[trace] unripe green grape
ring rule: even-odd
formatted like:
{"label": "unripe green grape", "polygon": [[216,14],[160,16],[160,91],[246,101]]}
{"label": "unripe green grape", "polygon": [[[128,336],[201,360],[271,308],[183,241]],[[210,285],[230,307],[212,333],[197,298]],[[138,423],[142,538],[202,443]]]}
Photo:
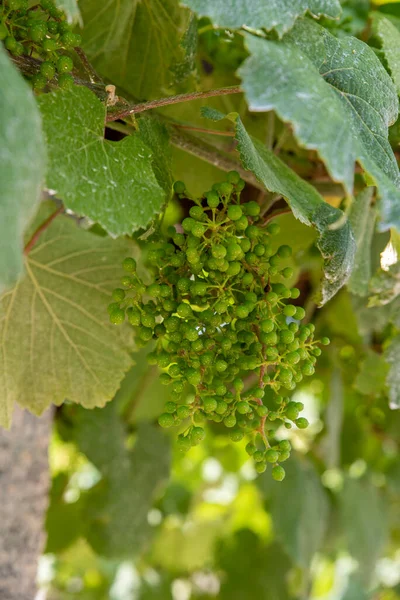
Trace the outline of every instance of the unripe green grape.
{"label": "unripe green grape", "polygon": [[227,411],[228,407],[228,405],[225,401],[221,400],[217,400],[217,405],[215,409],[215,412],[220,415],[224,415]]}
{"label": "unripe green grape", "polygon": [[264,319],[260,324],[261,331],[266,332],[264,333],[269,333],[273,331],[275,327],[275,325],[272,319]]}
{"label": "unripe green grape", "polygon": [[168,413],[165,413],[161,414],[158,420],[159,425],[164,428],[168,428],[174,425],[175,421],[173,415]]}
{"label": "unripe green grape", "polygon": [[180,405],[177,409],[177,414],[179,418],[183,420],[184,419],[188,418],[190,415],[191,411],[189,407],[184,405]]}
{"label": "unripe green grape", "polygon": [[284,259],[289,258],[292,254],[292,250],[290,246],[286,245],[283,245],[279,247],[277,252],[280,257]]}
{"label": "unripe green grape", "polygon": [[182,226],[185,232],[191,232],[193,227],[196,223],[196,221],[190,217],[186,218],[182,221]]}
{"label": "unripe green grape", "polygon": [[274,292],[268,292],[265,297],[266,301],[270,303],[271,305],[275,305],[278,301],[279,300],[278,295]]}
{"label": "unripe green grape", "polygon": [[174,190],[174,192],[178,194],[182,194],[185,192],[186,188],[184,182],[180,181],[176,181],[173,186]]}
{"label": "unripe green grape", "polygon": [[217,401],[213,398],[207,398],[203,400],[203,408],[206,413],[210,413],[215,411],[217,407]]}
{"label": "unripe green grape", "polygon": [[230,205],[228,209],[227,214],[228,218],[232,220],[232,221],[236,221],[240,219],[243,213],[241,207],[237,205]]}
{"label": "unripe green grape", "polygon": [[227,179],[230,184],[237,185],[241,180],[239,173],[236,171],[229,171],[227,175]]}
{"label": "unripe green grape", "polygon": [[258,257],[260,257],[264,255],[265,253],[265,246],[261,244],[256,244],[254,248],[254,254]]}
{"label": "unripe green grape", "polygon": [[286,359],[289,363],[293,365],[297,364],[300,360],[300,354],[297,352],[290,352],[290,353],[286,355]]}
{"label": "unripe green grape", "polygon": [[238,403],[236,408],[238,413],[243,415],[248,413],[251,411],[251,407],[250,406],[247,402],[242,401],[238,402]]}
{"label": "unripe green grape", "polygon": [[199,222],[195,222],[195,223],[191,228],[191,232],[195,237],[200,238],[204,235],[206,231],[206,227],[200,223]]}
{"label": "unripe green grape", "polygon": [[15,38],[12,36],[7,36],[5,39],[4,44],[7,50],[9,50],[13,54],[17,46],[17,42]]}
{"label": "unripe green grape", "polygon": [[296,426],[300,429],[304,429],[308,427],[309,423],[307,419],[303,417],[299,417],[301,418],[297,418],[295,421]]}
{"label": "unripe green grape", "polygon": [[257,462],[255,465],[255,469],[258,474],[261,474],[265,472],[267,467],[265,462]]}
{"label": "unripe green grape", "polygon": [[280,226],[276,223],[272,223],[268,225],[267,230],[271,235],[276,235],[280,233]]}
{"label": "unripe green grape", "polygon": [[279,450],[282,451],[290,452],[291,450],[291,445],[289,440],[281,440],[278,444]]}
{"label": "unripe green grape", "polygon": [[290,329],[286,329],[281,331],[279,337],[280,341],[284,344],[289,344],[293,342],[294,340],[294,334]]}
{"label": "unripe green grape", "polygon": [[295,402],[290,402],[287,406],[285,410],[285,415],[288,419],[293,421],[298,418],[299,412],[299,411]]}
{"label": "unripe green grape", "polygon": [[165,412],[170,413],[174,413],[176,410],[177,406],[175,402],[169,401],[168,401],[165,406]]}
{"label": "unripe green grape", "polygon": [[47,27],[45,23],[46,22],[41,21],[31,26],[28,31],[28,35],[31,40],[37,43],[42,41],[45,37],[47,32]]}
{"label": "unripe green grape", "polygon": [[217,208],[220,203],[220,199],[218,195],[215,191],[210,191],[205,194],[207,201],[207,205],[211,208]]}
{"label": "unripe green grape", "polygon": [[276,465],[278,466],[273,467],[272,472],[272,476],[274,480],[278,481],[282,481],[285,477],[285,470],[280,465]]}
{"label": "unripe green grape", "polygon": [[265,460],[270,463],[275,463],[278,461],[279,457],[279,453],[275,450],[271,448],[265,452]]}
{"label": "unripe green grape", "polygon": [[[290,458],[290,452],[284,451],[280,451],[279,454],[278,462],[284,462]],[[285,427],[287,425],[292,425],[289,423],[285,423]]]}
{"label": "unripe green grape", "polygon": [[224,418],[223,423],[224,423],[226,427],[231,428],[235,426],[237,421],[235,416],[233,415],[235,414],[230,414]]}
{"label": "unripe green grape", "polygon": [[294,317],[296,320],[300,320],[304,319],[305,315],[305,311],[302,307],[298,307],[296,308],[296,312],[294,316]]}
{"label": "unripe green grape", "polygon": [[40,72],[47,80],[51,80],[54,77],[55,73],[55,68],[53,64],[49,61],[43,61],[40,67]]}
{"label": "unripe green grape", "polygon": [[42,48],[44,52],[46,52],[51,53],[56,51],[57,49],[57,44],[56,40],[52,39],[45,39],[42,44]]}
{"label": "unripe green grape", "polygon": [[283,313],[286,315],[284,316],[292,317],[296,312],[296,306],[292,305],[286,305],[284,308]]}
{"label": "unripe green grape", "polygon": [[73,85],[74,85],[74,81],[73,77],[69,74],[68,73],[64,73],[58,76],[58,84],[61,89],[68,90],[72,89]]}
{"label": "unripe green grape", "polygon": [[195,387],[199,385],[201,381],[201,373],[192,368],[189,368],[186,373],[186,378],[189,383]]}
{"label": "unripe green grape", "polygon": [[125,297],[125,292],[124,290],[120,288],[117,288],[113,290],[112,295],[113,299],[117,302],[121,302]]}
{"label": "unripe green grape", "polygon": [[120,324],[124,322],[125,320],[125,313],[122,309],[116,308],[110,313],[109,318],[110,316],[110,322],[114,324]]}
{"label": "unripe green grape", "polygon": [[267,407],[264,405],[260,405],[256,407],[256,411],[257,413],[260,417],[264,417],[268,415],[269,411]]}
{"label": "unripe green grape", "polygon": [[260,450],[256,450],[253,454],[253,459],[256,463],[264,461],[264,453]]}
{"label": "unripe green grape", "polygon": [[204,440],[205,436],[205,431],[202,427],[194,426],[191,432],[191,439],[197,443],[198,443]]}
{"label": "unripe green grape", "polygon": [[191,440],[189,436],[185,436],[181,434],[180,434],[177,439],[177,445],[178,449],[182,452],[187,452],[192,446]]}
{"label": "unripe green grape", "polygon": [[286,279],[288,279],[292,278],[294,274],[294,270],[290,267],[286,267],[281,271],[281,275]]}
{"label": "unripe green grape", "polygon": [[139,336],[142,340],[147,342],[148,341],[153,338],[153,333],[152,329],[144,326],[141,326],[139,330]]}
{"label": "unripe green grape", "polygon": [[238,232],[242,232],[246,230],[248,226],[248,220],[246,216],[244,215],[243,214],[241,218],[236,221],[235,222],[235,227]]}
{"label": "unripe green grape", "polygon": [[245,210],[246,214],[252,217],[257,217],[260,213],[261,208],[260,207],[257,202],[253,201],[251,201],[245,204]]}
{"label": "unripe green grape", "polygon": [[35,90],[39,90],[43,89],[46,85],[47,84],[47,80],[44,76],[39,73],[35,75],[34,75],[31,80],[32,85]]}
{"label": "unripe green grape", "polygon": [[243,439],[244,435],[243,431],[239,430],[233,430],[229,432],[229,436],[232,441],[237,442],[241,441]]}
{"label": "unripe green grape", "polygon": [[233,187],[231,183],[227,182],[221,182],[218,186],[218,190],[217,190],[220,195],[224,197],[229,197],[233,191]]}
{"label": "unripe green grape", "polygon": [[139,310],[132,307],[127,308],[127,315],[129,323],[134,326],[139,326],[141,323],[141,316]]}
{"label": "unripe green grape", "polygon": [[291,298],[293,299],[297,299],[300,295],[300,290],[297,288],[293,288],[290,290],[291,294]]}
{"label": "unripe green grape", "polygon": [[330,343],[330,339],[327,337],[323,337],[322,339],[321,337],[320,343],[323,345],[329,345]]}

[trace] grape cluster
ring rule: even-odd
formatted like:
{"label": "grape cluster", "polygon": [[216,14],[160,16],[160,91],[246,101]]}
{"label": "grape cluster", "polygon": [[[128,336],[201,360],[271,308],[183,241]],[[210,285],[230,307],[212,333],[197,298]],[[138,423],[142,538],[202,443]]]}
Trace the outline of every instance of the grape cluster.
{"label": "grape cluster", "polygon": [[41,60],[39,72],[31,78],[32,86],[38,90],[42,89],[57,75],[57,83],[61,88],[68,89],[73,85],[73,78],[70,73],[73,68],[73,60],[64,52],[80,45],[81,39],[79,35],[72,32],[71,27],[66,21],[65,13],[57,8],[52,0],[41,0],[33,5],[27,0],[0,0],[0,38],[9,52],[14,56],[27,55],[32,56]]}
{"label": "grape cluster", "polygon": [[[155,281],[146,286],[137,273],[135,259],[126,258],[123,264],[126,274],[121,280],[121,287],[114,290],[109,312],[111,323],[118,324],[127,320],[134,327],[139,347],[155,339],[157,348],[148,355],[149,363],[158,365],[162,371],[160,379],[163,384],[172,386],[171,397],[158,421],[162,427],[181,426],[182,430],[178,437],[179,448],[184,451],[201,442],[206,434],[202,425],[207,420],[225,424],[233,441],[240,441],[246,435],[250,438],[245,450],[253,457],[257,472],[263,473],[270,462],[272,466],[272,477],[281,481],[286,473],[281,465],[290,455],[290,443],[286,440],[272,444],[270,435],[281,423],[288,429],[294,424],[299,428],[307,427],[308,421],[299,415],[303,407],[302,403],[290,401],[289,394],[303,378],[314,374],[314,365],[322,350],[313,339],[314,324],[300,325],[305,313],[304,309],[289,302],[301,294],[297,288],[290,289],[280,281],[293,277],[293,269],[282,264],[291,254],[290,247],[282,244],[275,253],[270,238],[280,231],[276,223],[263,224],[257,202],[240,203],[240,194],[245,184],[237,172],[230,172],[225,182],[216,184],[200,199],[196,199],[178,232],[173,226],[168,229],[170,240],[151,245],[147,258],[155,269]],[[175,182],[175,192],[183,197],[186,188],[182,182]],[[273,398],[273,406],[267,406],[262,400],[268,396]],[[187,402],[189,385],[193,393]],[[318,343],[329,344],[328,337]]]}

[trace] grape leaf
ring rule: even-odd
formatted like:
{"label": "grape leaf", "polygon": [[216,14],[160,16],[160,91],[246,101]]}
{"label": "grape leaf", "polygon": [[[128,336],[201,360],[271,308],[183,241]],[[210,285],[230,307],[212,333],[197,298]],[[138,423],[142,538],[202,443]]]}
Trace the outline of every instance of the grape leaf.
{"label": "grape leaf", "polygon": [[83,87],[75,87],[72,91],[44,94],[38,100],[44,120],[44,128],[48,143],[49,165],[47,185],[63,199],[65,206],[80,215],[85,215],[97,222],[113,236],[128,234],[147,225],[165,202],[165,194],[158,183],[152,168],[152,154],[138,134],[126,137],[120,142],[105,141],[103,136],[106,108],[91,91]]}
{"label": "grape leaf", "polygon": [[367,479],[354,479],[347,477],[340,498],[340,511],[343,529],[347,539],[348,548],[351,554],[359,563],[359,577],[368,582],[373,574],[376,561],[380,556],[386,541],[387,531],[387,507],[379,490]]}
{"label": "grape leaf", "polygon": [[6,82],[0,95],[0,179],[1,183],[0,206],[0,293],[15,282],[23,269],[22,247],[24,230],[33,216],[40,200],[45,168],[45,153],[40,114],[37,108],[32,91],[12,64],[0,43],[0,80]]}
{"label": "grape leaf", "polygon": [[85,514],[86,528],[86,537],[97,553],[108,556],[131,556],[142,549],[150,534],[150,529],[147,519],[147,514],[151,507],[157,489],[168,476],[170,459],[169,446],[169,439],[160,428],[147,424],[141,424],[138,429],[136,442],[132,450],[125,447],[126,431],[119,417],[116,403],[111,403],[101,410],[87,411],[74,406],[74,434],[78,447],[99,470],[104,478],[87,493]]}
{"label": "grape leaf", "polygon": [[370,286],[371,294],[368,305],[370,307],[388,304],[400,296],[400,260],[394,264],[390,266],[387,270],[379,269],[372,278],[370,282]]}
{"label": "grape leaf", "polygon": [[272,600],[288,600],[289,594],[287,583],[287,576],[291,565],[289,559],[277,542],[267,546],[250,529],[242,529],[235,533],[233,539],[223,539],[217,552],[218,563],[228,577],[223,578],[219,597],[223,600],[240,600],[244,598]]}
{"label": "grape leaf", "polygon": [[167,200],[171,195],[174,179],[172,173],[172,157],[169,140],[169,134],[164,124],[155,118],[145,115],[138,120],[140,136],[143,141],[152,153],[152,157],[153,171],[160,186],[165,192]]}
{"label": "grape leaf", "polygon": [[[344,220],[342,211],[327,204],[313,186],[303,180],[260,141],[250,137],[246,131],[240,118],[235,112],[228,116],[235,124],[235,136],[238,143],[237,148],[244,168],[253,172],[268,190],[280,194],[285,198],[293,212],[294,216],[302,222],[315,228],[319,235],[317,245],[324,259],[324,274],[321,289],[320,300],[321,304],[326,303],[346,282],[351,273],[355,251],[355,244],[353,234],[348,221]],[[216,110],[203,109],[204,116],[218,120],[225,117]],[[340,226],[331,228],[334,223],[340,224]]]}
{"label": "grape leaf", "polygon": [[79,4],[84,24],[83,35],[83,46],[98,72],[139,99],[165,95],[167,89],[174,81],[176,77],[186,78],[194,63],[187,61],[187,69],[179,69],[174,71],[173,67],[185,62],[186,53],[190,51],[185,34],[190,25],[191,19],[190,11],[178,5],[177,0],[149,0],[142,2],[135,0],[112,0],[99,9],[98,0],[80,0]]}
{"label": "grape leaf", "polygon": [[113,397],[125,373],[132,363],[130,356],[121,342],[120,330],[109,324],[106,308],[110,298],[110,290],[118,284],[116,265],[135,250],[132,242],[124,241],[112,241],[81,230],[66,217],[58,217],[42,235],[25,261],[26,276],[0,298],[0,386],[3,391],[0,406],[0,424],[6,427],[10,425],[13,406],[15,402],[39,415],[52,403],[59,405],[67,398],[88,408],[102,406]]}
{"label": "grape leaf", "polygon": [[397,90],[398,94],[400,94],[400,30],[392,23],[390,19],[378,12],[375,11],[371,13],[372,23],[372,34],[379,39],[388,66]]}
{"label": "grape leaf", "polygon": [[388,126],[396,120],[398,112],[398,99],[395,87],[390,77],[371,48],[361,41],[352,37],[336,38],[312,20],[300,19],[282,41],[273,41],[245,34],[250,56],[239,69],[250,110],[257,111],[275,110],[281,119],[292,124],[296,138],[304,146],[318,151],[333,179],[343,183],[348,193],[353,190],[354,164],[357,160],[371,176],[378,187],[380,195],[381,230],[392,226],[400,228],[400,175],[396,160],[388,141]]}
{"label": "grape leaf", "polygon": [[324,539],[329,517],[329,503],[328,498],[320,482],[319,477],[312,464],[300,459],[293,458],[285,464],[286,476],[282,483],[272,483],[272,518],[277,537],[281,542],[285,550],[295,563],[305,568],[308,567],[313,556],[320,548]]}
{"label": "grape leaf", "polygon": [[370,396],[379,395],[385,388],[385,382],[388,370],[388,366],[385,361],[384,356],[371,350],[360,364],[359,371],[355,379],[354,384],[356,390],[365,395]]}
{"label": "grape leaf", "polygon": [[365,188],[355,199],[352,204],[349,219],[354,233],[357,249],[356,249],[354,265],[352,273],[348,283],[348,287],[352,293],[362,296],[368,295],[369,282],[371,275],[371,245],[374,232],[376,217],[376,210],[371,204],[373,193],[373,188]]}
{"label": "grape leaf", "polygon": [[242,0],[183,0],[183,3],[202,16],[208,16],[217,26],[232,28],[240,28],[244,25],[254,29],[264,28],[268,31],[274,29],[281,35],[290,29],[298,18],[308,12],[317,17],[322,15],[332,18],[338,18],[342,12],[339,0],[254,0],[250,3]]}
{"label": "grape leaf", "polygon": [[384,355],[386,360],[389,365],[389,371],[386,380],[389,390],[390,408],[400,408],[400,371],[399,367],[400,361],[400,335],[396,335],[387,347]]}
{"label": "grape leaf", "polygon": [[59,8],[64,11],[66,15],[69,22],[72,23],[80,22],[81,20],[80,12],[78,7],[77,0],[56,0],[56,3]]}

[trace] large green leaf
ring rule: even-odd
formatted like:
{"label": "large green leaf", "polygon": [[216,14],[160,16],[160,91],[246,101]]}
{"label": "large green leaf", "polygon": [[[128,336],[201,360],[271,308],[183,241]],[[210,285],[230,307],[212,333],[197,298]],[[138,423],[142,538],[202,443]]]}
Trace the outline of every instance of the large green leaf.
{"label": "large green leaf", "polygon": [[288,554],[297,565],[307,568],[315,552],[319,550],[323,542],[329,520],[329,503],[328,498],[321,484],[319,477],[312,464],[302,459],[293,458],[285,464],[286,476],[283,482],[278,484],[274,483],[272,487],[272,515],[274,527],[277,536]]}
{"label": "large green leaf", "polygon": [[121,142],[112,142],[104,140],[104,127],[106,108],[93,93],[83,87],[76,87],[71,91],[41,95],[39,103],[44,119],[44,128],[48,143],[49,165],[47,185],[62,198],[66,207],[99,223],[113,236],[129,234],[138,229],[145,227],[165,202],[166,195],[158,183],[152,167],[152,154],[138,134],[126,137]]}
{"label": "large green leaf", "polygon": [[107,322],[106,308],[110,298],[110,290],[118,284],[118,264],[135,249],[129,241],[112,241],[79,229],[74,222],[65,217],[58,217],[42,235],[26,260],[26,276],[0,298],[0,387],[2,391],[0,406],[0,424],[6,427],[10,425],[13,408],[15,402],[39,415],[52,403],[59,405],[67,398],[88,408],[102,406],[113,397],[132,361],[122,342],[120,331]]}
{"label": "large green leaf", "polygon": [[41,118],[32,93],[29,87],[7,57],[2,45],[0,43],[0,80],[4,82],[0,98],[0,179],[1,183],[0,204],[0,293],[7,287],[13,284],[21,273],[23,268],[22,250],[24,229],[32,218],[39,202],[44,177],[45,157],[44,143],[41,126]]}
{"label": "large green leaf", "polygon": [[170,458],[168,438],[160,428],[144,423],[138,428],[136,441],[133,449],[127,449],[125,444],[126,432],[119,417],[116,403],[110,403],[104,408],[92,411],[75,409],[73,417],[74,428],[73,433],[79,448],[99,470],[103,477],[96,486],[89,491],[86,499],[86,537],[97,553],[109,556],[131,556],[140,551],[151,533],[147,519],[147,515],[152,505],[157,488],[168,476]]}
{"label": "large green leaf", "polygon": [[400,408],[400,371],[399,367],[400,363],[400,335],[397,335],[392,339],[385,352],[385,358],[389,366],[389,372],[386,380],[389,390],[390,407],[394,408]]}
{"label": "large green leaf", "polygon": [[287,575],[291,565],[287,556],[277,542],[267,547],[261,541],[250,529],[244,529],[235,533],[232,540],[227,540],[222,543],[218,553],[219,559],[218,563],[227,576],[223,578],[219,599],[224,600],[241,600],[245,598],[269,600],[288,600],[289,596],[287,581]]}
{"label": "large green leaf", "polygon": [[190,50],[190,44],[185,34],[191,23],[190,11],[180,6],[176,0],[111,0],[99,8],[98,0],[80,0],[79,4],[84,24],[83,35],[83,46],[99,73],[139,99],[165,95],[167,89],[178,75],[181,80],[189,75],[193,65],[190,60],[186,62],[187,69],[176,69],[177,64],[185,65],[185,58]]}
{"label": "large green leaf", "polygon": [[368,479],[357,479],[347,478],[342,492],[340,496],[340,507],[342,523],[350,553],[359,563],[359,575],[365,581],[369,581],[373,575],[375,564],[383,550],[387,534],[387,508],[381,493]]}
{"label": "large green leaf", "polygon": [[271,41],[247,34],[246,38],[250,56],[239,70],[250,109],[254,111],[265,111],[274,109],[283,120],[291,123],[296,137],[303,146],[317,150],[324,161],[332,178],[343,183],[348,193],[352,193],[355,161],[359,162],[375,181],[380,192],[381,228],[392,226],[400,227],[400,176],[396,160],[388,141],[388,126],[396,120],[398,112],[398,98],[394,84],[371,48],[361,41],[352,37],[336,38],[312,20],[300,19],[282,41]]}
{"label": "large green leaf", "polygon": [[394,264],[389,266],[387,270],[381,268],[375,273],[370,282],[370,287],[371,295],[369,299],[369,306],[376,306],[389,304],[399,297],[400,291],[400,260]]}
{"label": "large green leaf", "polygon": [[371,204],[373,193],[373,188],[366,188],[357,196],[352,205],[349,218],[354,234],[357,248],[355,255],[354,267],[348,283],[348,287],[352,293],[363,296],[368,295],[369,282],[371,275],[371,246],[375,227],[376,217],[376,210]]}
{"label": "large green leaf", "polygon": [[[355,249],[354,237],[348,221],[344,220],[342,211],[327,204],[313,186],[303,180],[267,147],[258,140],[249,136],[237,114],[233,113],[229,117],[235,124],[237,147],[244,168],[253,172],[259,181],[270,191],[280,194],[285,198],[293,212],[294,216],[302,222],[315,228],[319,235],[317,245],[324,259],[324,273],[320,296],[321,304],[327,302],[346,282],[350,275],[353,264]],[[216,111],[208,109],[202,111],[203,115],[216,120],[223,118],[222,114]]]}
{"label": "large green leaf", "polygon": [[370,350],[367,355],[360,364],[359,371],[354,382],[354,386],[360,393],[368,396],[372,396],[381,394],[385,388],[385,382],[388,371],[388,366],[383,355]]}
{"label": "large green leaf", "polygon": [[372,32],[379,40],[388,66],[397,90],[398,94],[400,94],[400,31],[391,21],[391,20],[378,12],[372,12]]}
{"label": "large green leaf", "polygon": [[304,15],[307,11],[317,17],[322,15],[332,18],[338,18],[342,12],[339,0],[253,0],[249,2],[245,0],[183,0],[183,3],[202,16],[208,16],[217,26],[232,28],[239,28],[246,26],[255,29],[264,29],[269,30],[274,29],[281,35],[290,29],[298,17]]}

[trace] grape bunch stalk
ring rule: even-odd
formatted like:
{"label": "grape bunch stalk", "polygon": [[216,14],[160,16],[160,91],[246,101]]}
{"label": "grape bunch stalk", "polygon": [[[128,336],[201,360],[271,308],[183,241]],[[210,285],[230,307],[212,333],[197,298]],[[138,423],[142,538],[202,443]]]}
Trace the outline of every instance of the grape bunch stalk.
{"label": "grape bunch stalk", "polygon": [[[307,428],[308,420],[298,415],[304,407],[301,402],[290,401],[290,393],[303,378],[314,373],[316,360],[321,353],[320,345],[330,344],[328,338],[314,341],[314,324],[299,324],[305,316],[304,308],[289,303],[301,295],[297,288],[289,288],[280,281],[293,277],[293,269],[282,264],[291,254],[291,247],[282,244],[275,252],[270,238],[279,232],[279,226],[273,222],[265,225],[260,217],[260,206],[254,201],[241,203],[240,197],[245,184],[236,171],[228,173],[227,181],[216,184],[199,199],[194,199],[187,218],[183,220],[180,233],[173,226],[168,229],[170,240],[151,245],[147,258],[154,268],[155,280],[146,286],[137,273],[135,259],[126,257],[123,267],[127,274],[121,278],[121,287],[114,290],[113,301],[108,308],[111,323],[119,324],[126,320],[134,327],[137,341],[140,347],[155,339],[155,348],[148,356],[150,364],[156,364],[163,371],[159,378],[163,384],[172,386],[171,397],[159,419],[161,427],[180,426],[177,444],[185,452],[205,438],[203,425],[207,420],[225,425],[233,442],[248,437],[246,452],[253,457],[257,473],[263,473],[271,463],[273,478],[280,481],[286,475],[281,463],[289,458],[291,447],[288,440],[274,441],[274,433],[280,424],[289,429],[295,424],[300,429]],[[187,196],[183,182],[176,182],[174,188],[179,197]],[[274,399],[268,406],[262,400],[268,396]]]}
{"label": "grape bunch stalk", "polygon": [[57,83],[61,89],[70,89],[74,81],[70,73],[73,68],[72,58],[65,53],[81,44],[81,37],[73,32],[70,25],[66,21],[66,17],[63,11],[57,8],[52,0],[42,0],[33,4],[27,0],[0,0],[0,38],[11,55],[17,56],[26,55],[40,60],[39,72],[31,77],[31,83],[34,89],[41,90],[57,75]]}

